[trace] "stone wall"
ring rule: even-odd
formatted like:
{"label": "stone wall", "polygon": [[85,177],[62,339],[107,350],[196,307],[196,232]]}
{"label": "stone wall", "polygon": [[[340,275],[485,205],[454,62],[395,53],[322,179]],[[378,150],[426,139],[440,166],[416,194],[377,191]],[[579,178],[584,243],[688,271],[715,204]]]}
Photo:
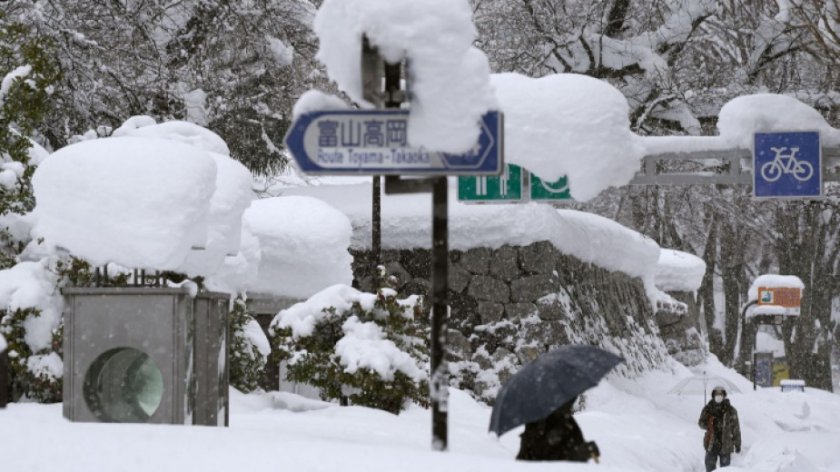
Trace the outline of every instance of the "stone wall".
{"label": "stone wall", "polygon": [[[504,246],[497,249],[478,248],[465,251],[450,251],[449,287],[450,311],[448,340],[450,365],[454,385],[472,390],[486,400],[492,400],[502,382],[520,366],[555,346],[571,343],[583,343],[597,345],[622,353],[627,362],[620,368],[630,375],[664,364],[668,353],[641,280],[619,272],[610,272],[561,253],[547,241],[522,247]],[[402,296],[413,294],[427,295],[430,285],[431,263],[429,250],[383,250],[382,259],[389,273],[396,278],[396,286]],[[369,253],[354,251],[355,284],[362,290],[372,290],[371,278],[358,275],[370,272]]]}

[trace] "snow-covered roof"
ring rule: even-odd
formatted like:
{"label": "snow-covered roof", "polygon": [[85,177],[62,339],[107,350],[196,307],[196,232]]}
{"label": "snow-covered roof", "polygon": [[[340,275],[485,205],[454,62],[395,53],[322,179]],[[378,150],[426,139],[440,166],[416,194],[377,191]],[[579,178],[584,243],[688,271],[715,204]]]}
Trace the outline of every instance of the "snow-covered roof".
{"label": "snow-covered roof", "polygon": [[804,289],[806,287],[799,277],[791,275],[764,274],[755,278],[748,291],[748,301],[758,300],[758,291],[759,287],[773,288],[782,287],[787,287]]}
{"label": "snow-covered roof", "polygon": [[297,196],[256,199],[245,212],[243,217],[248,228],[258,240],[261,253],[257,279],[248,287],[251,291],[298,298],[307,298],[326,287],[336,284],[351,285],[353,276],[351,267],[352,257],[348,251],[350,244],[352,229],[347,216],[319,199]]}
{"label": "snow-covered roof", "polygon": [[409,61],[411,81],[411,114],[409,119],[408,138],[412,146],[453,153],[465,152],[474,146],[478,138],[480,117],[495,106],[495,99],[489,81],[490,67],[484,53],[472,46],[477,31],[472,23],[472,12],[468,0],[325,0],[315,16],[314,30],[319,38],[319,50],[316,57],[325,65],[329,76],[354,102],[367,106],[371,105],[363,98],[360,67],[363,33],[389,63],[397,63],[404,58]]}
{"label": "snow-covered roof", "polygon": [[626,185],[639,169],[644,150],[637,136],[630,131],[629,106],[625,97],[620,91],[605,81],[577,74],[557,74],[535,79],[515,73],[493,74],[492,79],[501,108],[505,115],[505,157],[507,162],[521,165],[544,180],[554,181],[567,174],[571,195],[578,201],[591,199],[610,186]]}
{"label": "snow-covered roof", "polygon": [[676,250],[663,248],[660,252],[658,261],[656,265],[654,283],[657,288],[666,291],[695,291],[699,289],[706,271],[706,264],[702,259],[692,254]]}

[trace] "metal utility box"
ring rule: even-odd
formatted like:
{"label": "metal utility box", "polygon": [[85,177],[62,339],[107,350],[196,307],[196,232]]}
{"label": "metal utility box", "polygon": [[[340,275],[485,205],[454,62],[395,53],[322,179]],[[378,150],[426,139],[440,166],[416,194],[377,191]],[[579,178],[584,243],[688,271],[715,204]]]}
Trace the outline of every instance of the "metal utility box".
{"label": "metal utility box", "polygon": [[64,288],[64,416],[72,421],[221,425],[227,424],[227,309],[228,295],[204,292],[193,298],[187,288],[130,287]]}

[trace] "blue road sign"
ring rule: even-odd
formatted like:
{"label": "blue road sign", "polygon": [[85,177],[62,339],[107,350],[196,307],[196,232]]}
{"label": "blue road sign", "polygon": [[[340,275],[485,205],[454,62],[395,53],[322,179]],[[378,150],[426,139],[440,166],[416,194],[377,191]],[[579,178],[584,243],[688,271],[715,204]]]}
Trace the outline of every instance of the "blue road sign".
{"label": "blue road sign", "polygon": [[503,131],[502,118],[500,112],[489,112],[482,117],[480,139],[469,152],[462,154],[450,154],[409,147],[407,137],[409,110],[344,110],[340,111],[319,111],[303,114],[295,121],[285,137],[285,144],[304,174],[321,175],[494,175],[501,173],[503,162]]}
{"label": "blue road sign", "polygon": [[822,193],[822,168],[819,132],[781,132],[779,133],[755,133],[754,138],[753,172],[754,176],[754,196],[759,197],[780,197],[797,198],[820,197]]}

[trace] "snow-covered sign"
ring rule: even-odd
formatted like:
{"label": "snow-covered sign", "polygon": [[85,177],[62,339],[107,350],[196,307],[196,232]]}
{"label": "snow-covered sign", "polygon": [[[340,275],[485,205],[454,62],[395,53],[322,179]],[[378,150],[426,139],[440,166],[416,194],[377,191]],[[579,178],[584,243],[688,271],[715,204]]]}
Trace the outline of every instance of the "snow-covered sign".
{"label": "snow-covered sign", "polygon": [[757,316],[761,314],[776,315],[798,316],[800,312],[801,293],[805,286],[797,276],[787,275],[765,274],[755,278],[748,292],[749,300],[757,303],[758,307],[752,311],[751,316]]}
{"label": "snow-covered sign", "polygon": [[481,131],[474,147],[465,153],[453,154],[433,151],[420,147],[409,146],[408,135],[410,116],[408,110],[345,110],[341,111],[316,111],[299,115],[285,137],[287,147],[302,172],[311,175],[396,175],[411,174],[420,175],[497,174],[501,171],[502,159],[502,149],[501,136],[503,132],[501,117],[498,112],[490,112],[481,117]]}
{"label": "snow-covered sign", "polygon": [[363,96],[361,73],[362,37],[366,37],[388,63],[397,63],[407,59],[411,80],[410,113],[407,134],[409,145],[454,154],[467,152],[476,144],[481,130],[481,116],[497,107],[489,80],[490,68],[484,53],[472,46],[477,32],[472,22],[472,10],[467,0],[324,0],[314,20],[314,30],[319,39],[318,59],[325,65],[329,76],[353,101],[365,107],[373,107]]}

